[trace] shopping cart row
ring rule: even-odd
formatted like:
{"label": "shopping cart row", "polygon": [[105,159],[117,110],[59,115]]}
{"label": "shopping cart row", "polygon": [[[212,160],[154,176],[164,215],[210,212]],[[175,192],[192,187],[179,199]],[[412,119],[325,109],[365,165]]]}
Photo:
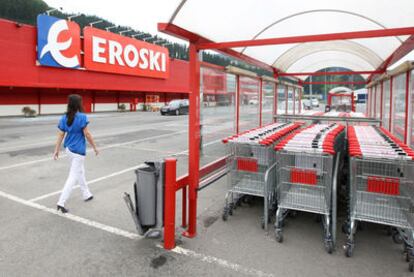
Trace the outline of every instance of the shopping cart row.
{"label": "shopping cart row", "polygon": [[406,145],[384,128],[371,126],[349,126],[348,131],[348,137],[350,164],[349,203],[349,218],[344,228],[348,235],[345,251],[346,256],[352,256],[355,243],[354,239],[357,229],[358,222],[370,222],[385,225],[391,228],[394,241],[403,243],[404,248],[410,271],[414,270],[413,252],[414,232],[413,234],[414,220],[414,152]]}
{"label": "shopping cart row", "polygon": [[228,216],[233,214],[233,211],[241,201],[243,196],[255,196],[264,198],[264,211],[261,226],[267,230],[268,222],[271,206],[275,202],[274,195],[274,186],[276,182],[275,168],[276,164],[276,156],[273,147],[281,138],[302,126],[302,123],[275,123],[260,128],[252,129],[236,135],[223,139],[223,143],[227,144],[227,150],[231,157],[228,161],[229,172],[230,178],[229,177],[228,191],[225,198],[225,205],[222,216],[223,220],[227,220]]}
{"label": "shopping cart row", "polygon": [[300,123],[276,123],[264,127],[250,130],[223,140],[232,158],[229,161],[230,174],[228,191],[223,216],[226,221],[244,195],[264,197],[264,214],[261,226],[266,229],[271,214],[275,211],[275,235],[277,241],[282,242],[284,221],[289,213],[301,211],[315,214],[322,218],[325,249],[330,253],[334,250],[336,238],[336,184],[339,164],[349,160],[348,197],[348,219],[344,229],[348,234],[347,242],[344,247],[346,256],[351,256],[354,248],[354,239],[357,223],[363,221],[382,224],[390,227],[395,241],[402,241],[411,270],[414,269],[413,255],[414,197],[414,151],[385,129],[374,126],[345,126],[336,123],[304,125]]}
{"label": "shopping cart row", "polygon": [[285,138],[276,146],[278,166],[277,169],[277,180],[276,191],[278,208],[276,213],[275,226],[276,241],[283,242],[283,224],[286,217],[291,211],[303,211],[321,215],[324,229],[324,243],[328,253],[332,253],[335,244],[336,208],[336,201],[332,198],[333,194],[333,181],[335,177],[334,170],[336,154],[343,148],[344,126],[339,124],[314,124],[298,130]]}

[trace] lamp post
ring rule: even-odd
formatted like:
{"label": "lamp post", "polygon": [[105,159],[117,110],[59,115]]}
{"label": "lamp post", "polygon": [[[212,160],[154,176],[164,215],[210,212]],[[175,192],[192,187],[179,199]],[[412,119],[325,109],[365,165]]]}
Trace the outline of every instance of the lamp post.
{"label": "lamp post", "polygon": [[75,14],[77,15],[72,15],[67,18],[69,20],[67,21],[72,21],[72,19],[78,17],[83,16],[83,14]]}
{"label": "lamp post", "polygon": [[47,10],[44,12],[48,15],[50,15],[50,13],[51,13],[58,10],[62,10],[62,7],[58,7],[60,8],[52,8],[48,10]]}
{"label": "lamp post", "polygon": [[99,20],[89,23],[89,26],[92,27],[93,27],[93,25],[100,23],[104,22],[102,21],[104,20]]}
{"label": "lamp post", "polygon": [[120,30],[119,35],[123,35],[123,34],[134,30],[130,29],[126,29],[128,30],[121,31]]}
{"label": "lamp post", "polygon": [[106,27],[105,30],[108,31],[112,29],[120,27],[117,25],[112,25],[114,26]]}

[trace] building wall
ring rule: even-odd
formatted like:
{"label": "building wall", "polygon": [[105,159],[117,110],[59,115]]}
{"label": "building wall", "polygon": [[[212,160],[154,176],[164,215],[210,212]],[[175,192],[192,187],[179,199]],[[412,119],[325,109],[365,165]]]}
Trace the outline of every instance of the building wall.
{"label": "building wall", "polygon": [[164,103],[176,98],[186,98],[189,91],[188,73],[188,62],[174,59],[170,60],[170,76],[166,79],[157,79],[115,74],[102,73],[82,70],[76,70],[45,67],[36,65],[36,27],[25,25],[19,27],[13,22],[6,20],[0,19],[0,116],[9,115],[19,115],[23,106],[28,106],[42,114],[59,113],[66,109],[67,96],[73,92],[82,95],[85,108],[87,112],[107,110],[116,110],[119,103],[125,103],[128,110],[131,103],[144,103],[146,94],[155,94],[160,96],[160,102]]}

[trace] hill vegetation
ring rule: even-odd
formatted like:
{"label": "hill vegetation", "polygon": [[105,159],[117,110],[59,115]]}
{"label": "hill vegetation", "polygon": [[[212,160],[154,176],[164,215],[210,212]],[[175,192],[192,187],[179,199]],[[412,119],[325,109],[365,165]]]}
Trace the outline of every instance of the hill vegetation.
{"label": "hill vegetation", "polygon": [[[51,8],[43,0],[0,0],[0,17],[19,22],[32,25],[36,25],[36,19],[38,14],[44,13]],[[177,59],[188,60],[188,48],[185,44],[175,43],[170,41],[140,30],[132,29],[125,35],[133,35],[138,39],[165,46],[169,49],[170,57]],[[250,65],[243,62],[223,55],[203,52],[203,61],[222,66],[233,65],[255,72],[260,75],[272,76],[272,72],[267,71]],[[92,22],[99,21],[103,21],[93,26],[102,29],[113,26],[109,31],[117,34],[121,31],[131,29],[128,26],[120,26],[115,23],[99,17],[95,15],[86,15],[82,14],[73,19],[80,25],[81,29]],[[335,76],[314,76],[312,79],[313,82],[322,82],[326,80],[327,82],[350,81],[353,77],[355,81],[364,81],[360,75],[355,76],[337,75]],[[336,85],[313,85],[312,90],[314,94],[323,94]],[[56,10],[51,15],[60,18],[66,18],[73,15]],[[331,71],[342,71],[347,69],[332,67],[324,70]],[[309,92],[310,87],[306,84],[305,89],[305,94]],[[363,87],[363,85],[358,85],[353,88],[357,89]],[[308,79],[304,81],[309,81],[309,77]]]}

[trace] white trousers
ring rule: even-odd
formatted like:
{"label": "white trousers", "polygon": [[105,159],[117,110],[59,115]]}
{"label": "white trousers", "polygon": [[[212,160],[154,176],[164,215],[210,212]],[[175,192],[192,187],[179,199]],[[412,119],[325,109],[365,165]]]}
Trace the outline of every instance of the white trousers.
{"label": "white trousers", "polygon": [[84,200],[92,196],[91,192],[90,192],[86,182],[84,164],[85,156],[77,154],[72,152],[66,147],[66,153],[69,158],[71,162],[70,172],[65,184],[57,205],[64,207],[65,203],[70,196],[73,188],[78,182]]}

